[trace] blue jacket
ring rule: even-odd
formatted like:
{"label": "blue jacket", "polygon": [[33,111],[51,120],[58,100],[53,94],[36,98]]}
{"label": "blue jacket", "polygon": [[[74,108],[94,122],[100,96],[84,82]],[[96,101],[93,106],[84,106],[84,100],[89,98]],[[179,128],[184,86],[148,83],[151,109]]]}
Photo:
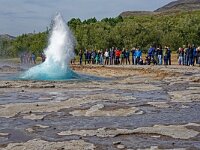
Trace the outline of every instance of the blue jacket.
{"label": "blue jacket", "polygon": [[135,55],[137,58],[142,56],[142,54],[141,50],[136,50],[135,53]]}
{"label": "blue jacket", "polygon": [[148,51],[148,56],[152,56],[154,53],[155,50],[152,46]]}

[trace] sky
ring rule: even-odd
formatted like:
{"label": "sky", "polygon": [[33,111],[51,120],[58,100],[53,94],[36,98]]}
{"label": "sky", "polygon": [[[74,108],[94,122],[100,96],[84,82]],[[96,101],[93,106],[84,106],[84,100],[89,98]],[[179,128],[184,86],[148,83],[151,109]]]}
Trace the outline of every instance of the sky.
{"label": "sky", "polygon": [[0,0],[0,34],[7,34],[15,36],[20,35],[24,33],[29,33],[45,31],[50,24],[53,17],[56,13],[60,12],[65,20],[68,21],[72,18],[79,18],[82,20],[91,18],[95,17],[99,20],[106,17],[117,17],[121,12],[126,11],[142,11],[140,10],[148,11],[152,11],[174,0]]}

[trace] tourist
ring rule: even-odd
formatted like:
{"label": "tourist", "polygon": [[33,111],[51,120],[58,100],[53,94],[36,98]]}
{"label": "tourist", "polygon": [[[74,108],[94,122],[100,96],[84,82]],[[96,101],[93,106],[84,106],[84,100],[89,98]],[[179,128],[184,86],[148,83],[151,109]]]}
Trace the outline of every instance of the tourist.
{"label": "tourist", "polygon": [[130,50],[128,49],[126,49],[125,53],[126,65],[129,64],[130,66]]}
{"label": "tourist", "polygon": [[184,49],[185,57],[185,65],[188,66],[189,64],[189,51],[190,45],[187,46],[189,47]]}
{"label": "tourist", "polygon": [[46,57],[44,53],[42,51],[41,55],[41,59],[43,63],[46,59]]}
{"label": "tourist", "polygon": [[91,58],[92,64],[95,64],[96,51],[94,50],[92,50],[91,54]]}
{"label": "tourist", "polygon": [[167,54],[168,64],[171,65],[171,50],[168,46],[167,48]]}
{"label": "tourist", "polygon": [[145,60],[144,65],[150,65],[151,61],[150,57],[148,56],[146,56]]}
{"label": "tourist", "polygon": [[120,57],[121,61],[121,65],[124,65],[125,52],[125,51],[124,47],[123,50],[121,52]]}
{"label": "tourist", "polygon": [[162,58],[163,60],[163,51],[161,47],[160,48],[159,47],[157,51],[158,55],[158,64],[161,65],[162,65],[162,60],[163,62]]}
{"label": "tourist", "polygon": [[103,65],[104,60],[103,57],[103,51],[101,49],[99,56],[99,61],[100,65]]}
{"label": "tourist", "polygon": [[81,66],[82,64],[83,54],[82,50],[80,50],[78,56],[79,54],[79,62]]}
{"label": "tourist", "polygon": [[178,54],[178,63],[179,65],[183,65],[184,63],[183,59],[184,61],[184,49],[180,47],[177,52]]}
{"label": "tourist", "polygon": [[109,62],[110,60],[110,65],[113,65],[114,57],[115,53],[114,55],[114,48],[111,48],[109,52],[109,60],[110,58]]}
{"label": "tourist", "polygon": [[107,48],[104,54],[105,60],[105,65],[108,65],[109,63],[109,53]]}
{"label": "tourist", "polygon": [[168,65],[168,49],[169,48],[165,47],[164,54],[164,65]]}
{"label": "tourist", "polygon": [[95,57],[96,64],[99,64],[99,60],[100,52],[99,49]]}
{"label": "tourist", "polygon": [[84,53],[85,59],[85,66],[86,64],[89,60],[89,53],[87,49],[86,49]]}
{"label": "tourist", "polygon": [[136,59],[135,52],[136,50],[134,46],[131,51],[132,55],[132,65],[136,65]]}
{"label": "tourist", "polygon": [[194,54],[194,50],[191,45],[189,45],[188,50],[188,54],[189,62],[189,66],[192,66],[193,64],[194,55],[192,54]]}
{"label": "tourist", "polygon": [[151,60],[152,59],[154,55],[155,48],[152,46],[151,45],[148,51],[148,58],[149,56]]}
{"label": "tourist", "polygon": [[193,62],[193,66],[195,63],[198,64],[197,52],[197,49],[194,45],[193,47],[194,51],[193,55],[194,57]]}
{"label": "tourist", "polygon": [[116,48],[115,52],[115,56],[116,58],[115,63],[116,65],[120,64],[120,57],[121,53],[119,49]]}
{"label": "tourist", "polygon": [[155,49],[154,48],[153,55],[152,58],[153,56],[154,65],[157,65],[158,63],[158,52],[159,48]]}
{"label": "tourist", "polygon": [[36,56],[33,52],[31,55],[31,57],[32,63],[36,64]]}
{"label": "tourist", "polygon": [[197,50],[197,54],[196,54],[198,62],[197,60],[197,63],[200,67],[200,47],[198,47]]}
{"label": "tourist", "polygon": [[137,47],[135,53],[136,61],[136,65],[140,63],[139,62],[142,56],[142,51],[138,48],[140,47]]}

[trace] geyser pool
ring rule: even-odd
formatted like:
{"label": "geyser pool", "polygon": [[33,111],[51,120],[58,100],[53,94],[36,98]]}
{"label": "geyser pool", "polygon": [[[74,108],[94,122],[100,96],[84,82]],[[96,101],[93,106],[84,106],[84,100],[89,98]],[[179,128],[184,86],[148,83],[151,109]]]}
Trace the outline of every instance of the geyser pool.
{"label": "geyser pool", "polygon": [[75,42],[74,38],[69,28],[64,21],[61,15],[57,14],[53,20],[53,26],[50,38],[49,37],[49,42],[48,46],[44,51],[44,52],[46,56],[46,61],[41,64],[33,67],[28,70],[20,75],[20,79],[29,80],[62,80],[75,79],[79,77],[79,75],[74,72],[70,69],[68,65],[70,61],[74,56],[74,52]]}

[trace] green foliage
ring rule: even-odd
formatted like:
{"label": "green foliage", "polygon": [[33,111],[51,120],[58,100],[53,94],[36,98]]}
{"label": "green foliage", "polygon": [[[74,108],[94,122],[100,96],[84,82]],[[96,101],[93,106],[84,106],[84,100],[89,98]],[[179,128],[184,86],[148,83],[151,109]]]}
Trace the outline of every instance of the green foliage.
{"label": "green foliage", "polygon": [[200,11],[195,11],[191,13],[184,12],[175,14],[137,16],[125,18],[120,17],[112,18],[105,18],[100,21],[94,22],[83,21],[78,24],[74,23],[70,24],[69,25],[77,39],[78,44],[76,49],[101,49],[113,47],[126,48],[130,48],[140,46],[143,50],[147,50],[150,45],[160,46],[170,46],[172,50],[177,50],[181,46],[188,43],[200,45],[200,40],[199,42],[200,34]]}
{"label": "green foliage", "polygon": [[47,44],[47,36],[48,36],[47,32],[42,32],[44,33],[32,34],[24,34],[20,36],[19,36],[13,41],[13,45],[16,56],[17,55],[24,51],[31,52],[37,55],[41,55],[39,54],[43,51]]}
{"label": "green foliage", "polygon": [[[105,18],[100,21],[97,21],[96,18],[93,18],[82,21],[78,18],[72,18],[68,23],[77,41],[76,52],[80,49],[84,50],[87,49],[96,49],[96,50],[114,47],[125,48],[130,48],[134,47],[139,46],[145,51],[152,45],[170,46],[172,50],[177,50],[179,46],[185,45],[188,43],[193,44],[200,45],[200,11],[194,11],[189,13],[187,12],[159,15],[136,16],[125,18],[119,16],[115,18]],[[36,34],[24,34],[18,37],[12,41],[0,40],[0,55],[5,54],[12,57],[17,56],[20,52],[25,51],[29,51],[34,53],[37,55],[47,46],[48,31]]]}

